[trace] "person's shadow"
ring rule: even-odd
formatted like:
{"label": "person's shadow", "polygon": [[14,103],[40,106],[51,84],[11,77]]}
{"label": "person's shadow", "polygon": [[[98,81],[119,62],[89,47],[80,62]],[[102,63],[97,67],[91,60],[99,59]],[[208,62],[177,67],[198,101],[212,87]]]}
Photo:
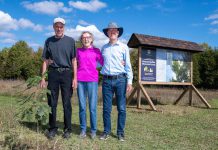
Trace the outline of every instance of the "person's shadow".
{"label": "person's shadow", "polygon": [[[49,128],[48,124],[42,125],[40,125],[35,122],[20,121],[19,123],[23,126],[28,128],[29,129],[33,131],[42,133],[47,132],[48,132],[48,128]],[[57,134],[60,135],[63,133],[64,127],[64,123],[59,121],[56,121],[57,127],[58,127],[58,131]],[[80,126],[77,124],[72,124],[72,134],[78,134],[79,136],[80,130]],[[88,127],[87,128],[88,130]]]}
{"label": "person's shadow", "polygon": [[[46,136],[46,134],[48,131],[48,127],[47,123],[46,125],[39,125],[35,122],[20,121],[19,124],[35,132],[44,133]],[[73,123],[72,126],[72,134],[78,136],[79,136],[80,132],[80,125],[78,124]],[[58,121],[56,122],[59,129],[58,130],[57,135],[61,135],[60,136],[63,134],[64,124],[63,122]],[[87,136],[91,136],[90,135],[91,128],[87,126]],[[96,131],[97,136],[100,136],[103,132],[104,131],[97,130],[97,133]],[[116,135],[112,133],[110,134],[112,137],[116,137]]]}
{"label": "person's shadow", "polygon": [[29,129],[36,132],[42,132],[47,129],[48,125],[43,125],[45,124],[40,125],[35,122],[25,121],[19,121],[19,123],[20,125]]}

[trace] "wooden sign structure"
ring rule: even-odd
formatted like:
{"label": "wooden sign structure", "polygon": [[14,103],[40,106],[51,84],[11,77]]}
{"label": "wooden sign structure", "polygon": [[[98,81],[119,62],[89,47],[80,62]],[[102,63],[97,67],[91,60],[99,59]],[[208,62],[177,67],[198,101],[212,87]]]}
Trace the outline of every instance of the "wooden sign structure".
{"label": "wooden sign structure", "polygon": [[203,103],[209,108],[211,108],[210,105],[196,88],[193,84],[193,70],[192,53],[203,52],[203,49],[196,43],[192,42],[166,38],[147,35],[133,33],[127,45],[131,48],[138,48],[138,80],[137,84],[134,88],[130,95],[127,99],[127,105],[130,103],[136,92],[137,94],[137,108],[141,108],[141,92],[143,93],[150,106],[152,110],[156,111],[157,110],[146,90],[143,85],[181,85],[186,87],[179,97],[176,100],[174,104],[178,104],[178,103],[189,90],[189,105],[192,106],[192,91],[194,91],[200,98]]}

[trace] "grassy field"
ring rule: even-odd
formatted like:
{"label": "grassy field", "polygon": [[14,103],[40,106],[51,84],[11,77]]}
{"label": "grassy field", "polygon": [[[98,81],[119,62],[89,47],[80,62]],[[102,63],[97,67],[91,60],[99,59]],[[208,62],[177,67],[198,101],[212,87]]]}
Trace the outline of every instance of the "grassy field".
{"label": "grassy field", "polygon": [[[208,100],[212,107],[211,109],[207,109],[204,107],[176,106],[172,105],[156,105],[159,112],[150,111],[146,109],[148,106],[143,105],[143,109],[138,110],[133,107],[127,107],[127,117],[125,133],[126,135],[126,142],[119,142],[116,137],[116,129],[117,111],[115,106],[113,107],[112,116],[112,133],[109,139],[105,141],[101,141],[98,137],[94,140],[91,140],[89,136],[85,139],[78,139],[79,129],[78,106],[73,103],[73,114],[72,118],[73,128],[73,134],[69,140],[62,139],[63,119],[62,107],[59,103],[58,112],[58,123],[60,128],[57,137],[51,141],[46,139],[45,134],[47,126],[41,127],[37,133],[37,125],[33,122],[29,122],[21,121],[14,117],[17,105],[15,98],[11,96],[0,96],[0,149],[59,149],[63,150],[74,149],[122,149],[126,150],[139,149],[185,149],[183,150],[192,149],[218,149],[218,99]],[[102,109],[101,104],[98,107],[98,130],[97,134],[99,135],[103,132]],[[87,119],[89,128],[89,116]]]}

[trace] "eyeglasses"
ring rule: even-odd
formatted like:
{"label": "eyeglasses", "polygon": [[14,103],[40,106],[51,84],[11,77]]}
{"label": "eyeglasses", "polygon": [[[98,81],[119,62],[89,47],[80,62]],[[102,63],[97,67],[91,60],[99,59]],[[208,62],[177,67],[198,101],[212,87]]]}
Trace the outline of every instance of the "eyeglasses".
{"label": "eyeglasses", "polygon": [[93,37],[89,36],[86,36],[88,37],[82,37],[82,40],[87,39],[91,39]]}

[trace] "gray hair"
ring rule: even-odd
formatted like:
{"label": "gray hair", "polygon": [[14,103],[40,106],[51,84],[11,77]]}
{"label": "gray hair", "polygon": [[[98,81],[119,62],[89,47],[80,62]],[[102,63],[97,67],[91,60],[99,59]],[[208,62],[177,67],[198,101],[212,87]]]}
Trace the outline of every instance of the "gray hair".
{"label": "gray hair", "polygon": [[93,44],[94,38],[93,34],[91,32],[87,31],[83,31],[81,34],[80,39],[81,44],[82,42],[82,38],[83,34],[88,33],[91,37],[92,41],[91,44]]}

